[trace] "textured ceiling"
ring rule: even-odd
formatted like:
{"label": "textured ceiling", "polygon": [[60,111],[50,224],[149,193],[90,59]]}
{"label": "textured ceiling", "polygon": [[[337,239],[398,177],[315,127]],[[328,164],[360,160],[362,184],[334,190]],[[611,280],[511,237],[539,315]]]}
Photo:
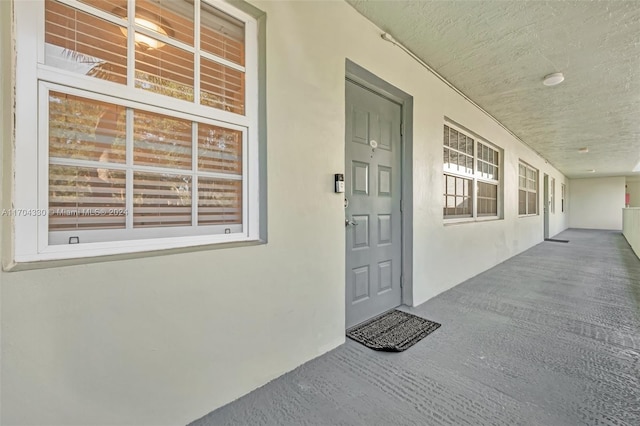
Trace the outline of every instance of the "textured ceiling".
{"label": "textured ceiling", "polygon": [[[640,1],[405,1],[380,1],[346,0],[359,12],[413,52],[457,88],[487,111],[569,177],[640,175]],[[563,72],[566,80],[556,87],[545,87],[542,83],[543,76],[555,72]],[[588,147],[589,154],[577,153],[580,147]]]}

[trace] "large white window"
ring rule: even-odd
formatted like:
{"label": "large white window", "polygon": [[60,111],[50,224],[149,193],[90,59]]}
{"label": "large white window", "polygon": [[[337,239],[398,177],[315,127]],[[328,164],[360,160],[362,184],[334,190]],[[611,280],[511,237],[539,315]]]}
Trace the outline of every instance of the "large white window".
{"label": "large white window", "polygon": [[443,218],[451,219],[495,218],[499,216],[500,196],[500,159],[501,155],[499,149],[461,129],[445,124],[443,137],[444,191],[444,197]]}
{"label": "large white window", "polygon": [[521,161],[519,164],[519,215],[534,215],[538,213],[538,171],[526,163]]}
{"label": "large white window", "polygon": [[35,2],[16,2],[17,53],[16,206],[34,214],[16,214],[15,256],[18,261],[79,257],[259,239],[258,211],[259,191],[258,173],[257,20],[225,2],[198,0],[47,0]]}

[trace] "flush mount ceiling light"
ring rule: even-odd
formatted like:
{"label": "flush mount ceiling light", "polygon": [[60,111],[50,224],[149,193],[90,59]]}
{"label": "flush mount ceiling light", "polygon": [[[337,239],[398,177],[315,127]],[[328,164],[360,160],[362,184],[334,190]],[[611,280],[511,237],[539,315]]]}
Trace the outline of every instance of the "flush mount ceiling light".
{"label": "flush mount ceiling light", "polygon": [[590,173],[595,173],[595,169],[591,169],[589,170],[586,171]]}
{"label": "flush mount ceiling light", "polygon": [[579,149],[579,153],[588,153],[589,151],[590,150],[586,147],[581,148]]}
{"label": "flush mount ceiling light", "polygon": [[[134,36],[134,40],[137,45],[145,49],[158,49],[164,46],[165,43],[143,34],[136,32]],[[163,36],[170,36],[166,28],[144,17],[140,17],[136,16],[134,19],[135,24],[141,27],[159,34]],[[126,38],[127,35],[127,28],[121,27],[121,31]]]}
{"label": "flush mount ceiling light", "polygon": [[544,86],[554,86],[564,81],[564,76],[563,74],[558,72],[559,73],[553,73],[548,75],[544,77],[543,82]]}

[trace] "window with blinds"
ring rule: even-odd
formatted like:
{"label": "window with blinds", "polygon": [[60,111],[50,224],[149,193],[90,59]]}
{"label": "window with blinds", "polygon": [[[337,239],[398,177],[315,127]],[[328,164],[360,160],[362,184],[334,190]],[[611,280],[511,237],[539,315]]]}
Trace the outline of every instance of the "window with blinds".
{"label": "window with blinds", "polygon": [[444,194],[443,218],[448,219],[474,218],[485,217],[499,217],[500,187],[500,150],[461,129],[445,124],[443,138]]}
{"label": "window with blinds", "polygon": [[538,171],[522,161],[519,164],[519,215],[534,215],[538,213]]}
{"label": "window with blinds", "polygon": [[254,120],[247,116],[246,20],[239,19],[218,3],[195,0],[80,0],[44,0],[44,78],[40,78],[40,111],[48,120],[46,139],[48,154],[48,216],[49,244],[55,245],[209,234],[235,234],[244,232],[247,214],[246,173],[248,134]]}

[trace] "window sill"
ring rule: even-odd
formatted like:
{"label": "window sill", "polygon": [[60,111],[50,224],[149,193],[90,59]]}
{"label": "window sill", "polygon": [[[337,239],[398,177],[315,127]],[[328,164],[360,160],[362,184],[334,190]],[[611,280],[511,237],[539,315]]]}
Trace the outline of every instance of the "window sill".
{"label": "window sill", "polygon": [[477,223],[497,221],[503,220],[503,218],[496,216],[491,216],[489,217],[468,218],[452,219],[445,219],[443,225],[446,226],[457,225],[462,224]]}
{"label": "window sill", "polygon": [[520,215],[518,215],[518,218],[523,218],[534,217],[538,217],[539,215],[537,212],[536,214]]}
{"label": "window sill", "polygon": [[121,250],[116,253],[93,253],[85,251],[82,257],[79,256],[73,257],[68,256],[55,258],[47,258],[39,254],[32,257],[23,257],[3,265],[2,270],[6,272],[14,272],[39,269],[44,269],[106,262],[139,259],[143,258],[187,253],[205,251],[253,246],[266,244],[267,240],[257,239],[247,239],[224,242],[211,242],[200,244],[195,244],[162,248],[158,247],[152,248],[140,248],[136,250]]}

